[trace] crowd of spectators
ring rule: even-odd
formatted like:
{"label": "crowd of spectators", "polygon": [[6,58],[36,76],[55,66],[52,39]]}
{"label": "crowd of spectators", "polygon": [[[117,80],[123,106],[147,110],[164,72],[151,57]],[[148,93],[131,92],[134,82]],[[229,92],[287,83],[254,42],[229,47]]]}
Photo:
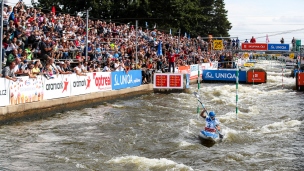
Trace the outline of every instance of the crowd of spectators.
{"label": "crowd of spectators", "polygon": [[[39,74],[45,75],[48,79],[52,78],[54,74],[64,74],[75,73],[79,75],[86,75],[87,72],[95,72],[128,71],[134,69],[141,69],[143,74],[143,83],[147,83],[151,81],[151,75],[155,72],[170,72],[169,65],[175,67],[203,62],[207,62],[220,59],[220,54],[212,54],[208,52],[208,41],[204,41],[200,36],[193,38],[181,37],[160,31],[155,28],[151,29],[139,27],[137,37],[135,26],[127,24],[118,24],[101,20],[89,20],[88,25],[88,47],[86,50],[86,24],[85,20],[79,16],[51,12],[45,13],[38,9],[31,7],[26,7],[21,1],[14,6],[5,5],[3,12],[4,25],[3,40],[3,53],[2,57],[3,65],[2,76],[8,78],[23,75],[27,75],[34,79]],[[236,44],[234,39],[231,44]],[[160,54],[159,46],[162,50]],[[136,46],[136,37],[138,38]],[[87,51],[88,56],[85,55]]]}

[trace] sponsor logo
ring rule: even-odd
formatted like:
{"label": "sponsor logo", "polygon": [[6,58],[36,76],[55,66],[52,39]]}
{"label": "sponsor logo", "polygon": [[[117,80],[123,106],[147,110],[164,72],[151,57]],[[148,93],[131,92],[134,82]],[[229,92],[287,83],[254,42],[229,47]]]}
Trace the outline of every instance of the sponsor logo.
{"label": "sponsor logo", "polygon": [[211,72],[207,72],[205,78],[214,78]]}
{"label": "sponsor logo", "polygon": [[64,82],[58,83],[54,83],[46,84],[45,89],[48,90],[59,90],[63,89],[62,93],[65,91],[67,91],[69,82],[66,77],[66,80]]}
{"label": "sponsor logo", "polygon": [[236,79],[236,75],[231,73],[215,73],[214,77],[213,74],[211,72],[207,72],[205,78],[220,78],[224,79],[222,78],[227,79],[225,78],[232,79]]}
{"label": "sponsor logo", "polygon": [[7,95],[6,92],[6,90],[0,90],[0,95]]}
{"label": "sponsor logo", "polygon": [[65,91],[67,91],[68,86],[69,82],[67,81],[67,77],[66,80],[64,82],[64,87],[62,93]]}
{"label": "sponsor logo", "polygon": [[[122,75],[118,76],[117,73],[114,78],[115,82],[114,84],[115,86],[127,84],[131,84],[134,83],[133,78],[132,80],[132,75],[126,74],[127,75]],[[137,81],[139,80],[140,82],[140,79],[135,80]]]}
{"label": "sponsor logo", "polygon": [[98,89],[103,89],[100,87],[107,86],[111,85],[111,77],[109,76],[104,77],[101,75],[100,77],[96,77],[96,73],[93,73],[93,79],[95,79],[95,84],[97,88],[98,86]]}
{"label": "sponsor logo", "polygon": [[52,83],[50,84],[46,84],[46,90],[54,90],[63,89],[63,83]]}
{"label": "sponsor logo", "polygon": [[90,88],[90,84],[91,80],[89,76],[88,76],[86,89]]}
{"label": "sponsor logo", "polygon": [[82,87],[87,85],[86,82],[86,80],[81,80],[83,81],[73,81],[73,87]]}

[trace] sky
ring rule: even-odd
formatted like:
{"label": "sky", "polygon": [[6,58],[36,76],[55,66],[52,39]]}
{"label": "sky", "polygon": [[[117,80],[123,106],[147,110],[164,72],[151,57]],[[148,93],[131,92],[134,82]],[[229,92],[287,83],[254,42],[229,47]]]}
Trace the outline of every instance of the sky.
{"label": "sky", "polygon": [[[304,45],[304,13],[302,14],[304,7],[304,0],[224,0],[225,3],[225,7],[228,12],[228,19],[232,25],[232,29],[229,31],[230,37],[238,37],[242,43],[246,39],[250,40],[253,35],[256,39],[257,43],[266,43],[266,35],[268,35],[270,43],[280,43],[280,39],[283,37],[286,43],[290,44],[293,37],[301,40],[301,44]],[[11,5],[15,4],[20,0],[5,0]],[[24,4],[30,5],[32,0],[23,0]],[[217,36],[213,35],[215,37]]]}
{"label": "sky", "polygon": [[250,40],[253,35],[256,39],[257,43],[266,43],[266,36],[268,33],[269,43],[280,43],[280,39],[283,37],[286,43],[290,44],[293,37],[296,39],[300,39],[303,46],[304,42],[304,15],[303,10],[304,4],[304,0],[237,0],[224,0],[226,10],[228,10],[228,19],[232,24],[232,28],[229,33],[231,37],[239,37],[242,43],[246,39]]}

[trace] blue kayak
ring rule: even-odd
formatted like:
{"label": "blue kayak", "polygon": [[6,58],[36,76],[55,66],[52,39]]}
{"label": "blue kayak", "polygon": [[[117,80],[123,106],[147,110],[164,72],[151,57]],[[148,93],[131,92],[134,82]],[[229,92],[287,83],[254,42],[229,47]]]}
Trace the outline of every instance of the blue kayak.
{"label": "blue kayak", "polygon": [[206,130],[202,130],[201,132],[200,130],[199,137],[200,138],[204,140],[206,140],[217,141],[219,139],[219,135],[217,133],[205,131]]}

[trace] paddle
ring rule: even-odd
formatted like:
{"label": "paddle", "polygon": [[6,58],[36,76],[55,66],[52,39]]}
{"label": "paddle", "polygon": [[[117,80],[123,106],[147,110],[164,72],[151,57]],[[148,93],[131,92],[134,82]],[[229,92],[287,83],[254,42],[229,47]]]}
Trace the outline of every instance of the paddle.
{"label": "paddle", "polygon": [[[209,115],[206,109],[204,106],[204,105],[201,100],[199,94],[196,92],[192,93],[195,95],[197,99],[200,103],[201,104],[203,109],[206,110],[206,112],[209,118]],[[219,135],[219,139],[220,137],[222,140],[223,136],[220,132],[219,132],[217,128],[215,126],[216,131]]]}

